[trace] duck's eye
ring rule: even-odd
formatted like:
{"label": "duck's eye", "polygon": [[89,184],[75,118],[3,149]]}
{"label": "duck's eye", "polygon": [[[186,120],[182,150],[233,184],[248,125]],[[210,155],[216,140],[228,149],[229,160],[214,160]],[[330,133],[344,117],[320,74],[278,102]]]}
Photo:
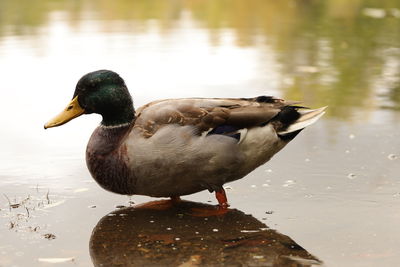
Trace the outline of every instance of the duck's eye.
{"label": "duck's eye", "polygon": [[73,105],[71,105],[67,107],[67,111],[71,110],[73,107]]}

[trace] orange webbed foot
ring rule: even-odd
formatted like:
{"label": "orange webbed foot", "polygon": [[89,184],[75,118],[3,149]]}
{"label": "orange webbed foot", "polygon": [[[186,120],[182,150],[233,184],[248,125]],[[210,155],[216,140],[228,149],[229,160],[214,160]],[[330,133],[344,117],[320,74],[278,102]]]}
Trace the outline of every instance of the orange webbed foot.
{"label": "orange webbed foot", "polygon": [[169,200],[162,200],[152,201],[144,204],[138,205],[137,204],[136,208],[141,208],[157,210],[167,210],[171,208],[176,204],[180,202],[181,200],[179,196],[174,196]]}
{"label": "orange webbed foot", "polygon": [[215,207],[210,209],[211,208],[206,208],[202,209],[200,208],[196,208],[190,209],[194,212],[190,214],[190,215],[198,217],[202,217],[219,216],[226,214],[229,210],[228,208],[229,206],[226,195],[225,190],[222,188],[214,193],[217,199],[219,204]]}

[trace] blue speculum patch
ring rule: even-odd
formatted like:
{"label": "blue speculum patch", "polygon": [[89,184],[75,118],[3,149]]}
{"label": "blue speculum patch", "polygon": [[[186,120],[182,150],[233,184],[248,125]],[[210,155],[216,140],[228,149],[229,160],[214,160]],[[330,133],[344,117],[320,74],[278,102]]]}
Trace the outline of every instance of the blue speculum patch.
{"label": "blue speculum patch", "polygon": [[241,134],[237,132],[240,128],[234,126],[228,125],[220,125],[209,132],[207,135],[214,135],[216,134],[228,136],[237,139],[239,142]]}

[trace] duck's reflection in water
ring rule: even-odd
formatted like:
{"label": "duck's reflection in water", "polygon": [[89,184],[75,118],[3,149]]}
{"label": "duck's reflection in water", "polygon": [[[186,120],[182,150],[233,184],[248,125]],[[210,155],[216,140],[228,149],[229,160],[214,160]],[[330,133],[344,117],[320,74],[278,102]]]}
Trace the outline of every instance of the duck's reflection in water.
{"label": "duck's reflection in water", "polygon": [[168,207],[162,206],[168,202],[157,201],[148,203],[139,207],[131,207],[114,211],[103,217],[94,228],[90,241],[90,252],[92,260],[95,266],[216,266],[310,266],[322,264],[321,262],[287,236],[270,229],[264,224],[255,218],[240,211],[233,209],[222,215],[206,217],[200,217],[194,216],[194,210],[212,208],[212,206],[199,203],[183,201]]}

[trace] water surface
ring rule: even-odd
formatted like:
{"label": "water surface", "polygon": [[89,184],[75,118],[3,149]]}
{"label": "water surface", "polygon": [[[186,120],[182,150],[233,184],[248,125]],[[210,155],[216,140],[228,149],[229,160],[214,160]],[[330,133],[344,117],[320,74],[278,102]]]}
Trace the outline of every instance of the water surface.
{"label": "water surface", "polygon": [[[44,261],[57,258],[66,260],[60,266],[90,266],[89,242],[92,231],[104,216],[115,210],[118,205],[127,206],[154,200],[146,197],[134,196],[130,198],[106,192],[94,183],[85,167],[84,152],[89,136],[101,119],[97,116],[84,116],[62,127],[44,131],[43,124],[62,109],[71,99],[76,82],[86,72],[104,68],[116,71],[125,79],[137,107],[155,99],[183,97],[251,97],[265,94],[301,101],[309,107],[329,106],[328,112],[320,121],[303,132],[272,160],[243,179],[227,185],[228,198],[232,207],[290,239],[326,266],[395,266],[400,264],[399,248],[400,157],[400,3],[394,0],[374,1],[361,0],[353,1],[210,1],[12,1],[2,0],[0,4],[0,65],[2,102],[0,106],[1,137],[0,142],[0,266],[50,266]],[[209,192],[200,192],[184,199],[210,204],[217,203]]]}

